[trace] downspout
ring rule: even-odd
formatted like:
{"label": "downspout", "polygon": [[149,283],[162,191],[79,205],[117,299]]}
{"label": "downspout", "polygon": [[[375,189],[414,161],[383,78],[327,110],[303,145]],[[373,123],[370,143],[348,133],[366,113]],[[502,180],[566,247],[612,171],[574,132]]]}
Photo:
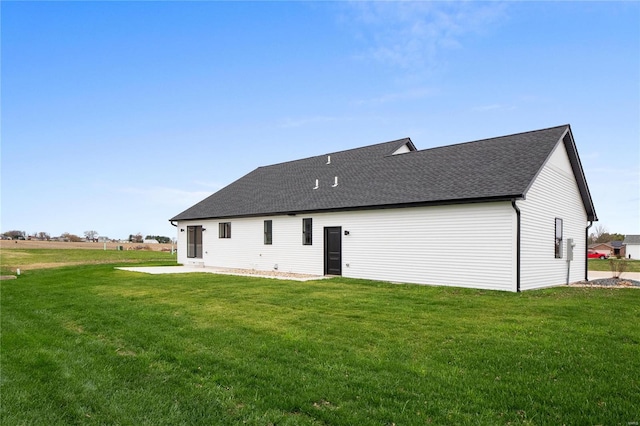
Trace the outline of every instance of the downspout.
{"label": "downspout", "polygon": [[521,258],[520,254],[521,244],[521,212],[516,203],[516,199],[512,199],[511,202],[514,209],[516,213],[517,219],[516,247],[516,292],[521,292]]}
{"label": "downspout", "polygon": [[[173,241],[173,238],[172,240],[171,255],[174,255],[175,253]],[[172,220],[169,220],[170,224],[175,227],[177,228],[177,224]]]}
{"label": "downspout", "polygon": [[589,230],[593,225],[593,221],[589,221],[589,225],[586,227],[585,232],[585,251],[584,255],[585,261],[585,281],[588,281],[588,250]]}

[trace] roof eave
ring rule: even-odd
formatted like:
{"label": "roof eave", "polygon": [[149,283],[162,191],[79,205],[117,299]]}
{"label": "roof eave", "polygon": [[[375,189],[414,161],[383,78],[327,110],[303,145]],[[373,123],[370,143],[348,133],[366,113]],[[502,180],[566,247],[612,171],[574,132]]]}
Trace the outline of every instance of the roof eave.
{"label": "roof eave", "polygon": [[570,125],[567,125],[567,128],[561,139],[564,143],[576,180],[587,215],[587,219],[590,221],[598,221],[597,216],[593,202],[588,186],[584,172],[573,136]]}
{"label": "roof eave", "polygon": [[308,214],[352,211],[373,210],[436,206],[449,205],[470,204],[511,201],[515,199],[524,199],[524,194],[513,194],[507,195],[473,198],[442,200],[401,203],[340,207],[321,209],[279,211],[247,214],[233,215],[224,215],[204,217],[179,218],[175,217],[170,221],[212,220],[220,220],[224,219],[260,217],[277,216],[292,216]]}

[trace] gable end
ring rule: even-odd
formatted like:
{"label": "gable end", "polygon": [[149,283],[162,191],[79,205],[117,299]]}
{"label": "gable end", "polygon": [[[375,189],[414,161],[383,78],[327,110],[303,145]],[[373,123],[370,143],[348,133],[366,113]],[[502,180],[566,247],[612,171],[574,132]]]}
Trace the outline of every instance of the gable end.
{"label": "gable end", "polygon": [[597,217],[586,179],[572,134],[570,126],[567,124],[567,130],[562,140],[565,146],[582,199],[587,215],[588,221],[598,221]]}

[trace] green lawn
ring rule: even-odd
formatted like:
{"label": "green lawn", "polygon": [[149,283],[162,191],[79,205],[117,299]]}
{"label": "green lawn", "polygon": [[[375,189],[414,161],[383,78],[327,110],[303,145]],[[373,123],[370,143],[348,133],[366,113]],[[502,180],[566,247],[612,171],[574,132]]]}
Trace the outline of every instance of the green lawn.
{"label": "green lawn", "polygon": [[37,269],[76,264],[125,263],[171,262],[175,264],[176,256],[169,252],[151,251],[128,251],[73,249],[1,249],[0,254],[0,271],[2,275],[14,274],[19,267],[22,271],[32,269]]}
{"label": "green lawn", "polygon": [[[588,259],[588,269],[594,271],[610,271],[610,260],[616,261],[618,260],[614,258],[601,260],[602,259]],[[640,272],[640,260],[624,260],[627,265],[627,272]]]}
{"label": "green lawn", "polygon": [[27,271],[16,280],[0,281],[1,323],[0,424],[232,425],[384,425],[443,424],[628,425],[640,421],[640,291],[633,289],[558,288],[521,294],[335,279],[302,283],[267,279],[201,274],[152,276],[116,270],[111,265],[99,264]]}

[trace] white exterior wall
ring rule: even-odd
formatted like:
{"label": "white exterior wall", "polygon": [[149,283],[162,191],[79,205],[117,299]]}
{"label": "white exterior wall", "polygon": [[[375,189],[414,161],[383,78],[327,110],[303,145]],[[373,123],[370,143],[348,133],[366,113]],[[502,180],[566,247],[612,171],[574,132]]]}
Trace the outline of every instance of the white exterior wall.
{"label": "white exterior wall", "polygon": [[[574,238],[574,259],[570,264],[569,282],[582,281],[585,277],[585,229],[588,224],[587,217],[564,144],[560,142],[526,195],[526,199],[516,202],[521,211],[521,289],[524,290],[565,284],[567,279],[567,239]],[[555,259],[555,218],[561,218],[563,222],[563,253],[560,259]]]}
{"label": "white exterior wall", "polygon": [[[515,291],[515,255],[516,215],[510,203],[503,202],[446,206],[440,206],[359,212],[351,212],[342,228],[350,231],[350,235],[343,237],[343,276],[387,281],[444,285]],[[493,248],[487,250],[489,242]]]}
{"label": "white exterior wall", "polygon": [[[263,270],[274,270],[276,264],[279,271],[319,275],[324,274],[324,263],[323,230],[313,215],[283,216],[192,221],[179,221],[178,262],[186,265],[202,263],[207,266]],[[203,232],[203,259],[186,258],[186,229],[187,225],[201,225],[207,230]],[[302,245],[302,217],[313,217],[313,245],[307,246]],[[264,219],[272,220],[272,245],[264,245]],[[231,239],[218,238],[219,223],[231,222]],[[185,228],[185,233],[179,230]]]}
{"label": "white exterior wall", "polygon": [[640,259],[640,245],[634,244],[626,244],[626,254],[627,258],[636,259]]}
{"label": "white exterior wall", "polygon": [[[516,215],[509,201],[459,205],[310,214],[306,215],[267,217],[273,222],[273,245],[263,245],[263,218],[178,222],[179,262],[185,265],[201,259],[186,259],[186,226],[202,224],[207,230],[203,232],[203,262],[209,266],[272,270],[277,263],[279,271],[322,275],[324,271],[324,227],[339,226],[350,233],[342,236],[342,275],[347,277],[399,282],[445,285],[515,291]],[[313,246],[302,246],[302,218],[313,218]],[[218,222],[231,222],[231,239],[218,239]]]}

